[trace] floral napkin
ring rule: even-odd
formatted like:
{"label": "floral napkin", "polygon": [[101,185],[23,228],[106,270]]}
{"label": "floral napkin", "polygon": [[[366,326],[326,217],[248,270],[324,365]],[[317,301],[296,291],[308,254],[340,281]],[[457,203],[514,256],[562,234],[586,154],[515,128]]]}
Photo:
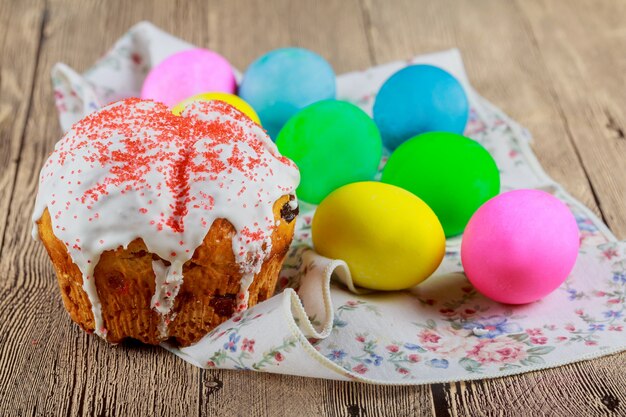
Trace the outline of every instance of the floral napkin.
{"label": "floral napkin", "polygon": [[[310,227],[315,207],[302,203],[295,239],[280,276],[276,296],[234,317],[207,334],[199,343],[187,348],[164,347],[188,362],[206,368],[243,369],[342,380],[350,380],[386,384],[420,384],[496,377],[556,366],[626,350],[626,242],[619,242],[600,220],[545,174],[529,146],[530,134],[477,94],[468,82],[458,50],[451,50],[342,75],[337,78],[338,98],[352,102],[370,114],[376,92],[390,74],[411,63],[427,63],[444,68],[459,79],[469,95],[472,110],[465,134],[481,143],[494,157],[501,171],[502,189],[537,188],[550,192],[568,204],[577,219],[581,234],[580,254],[573,272],[561,287],[543,300],[523,306],[502,305],[480,296],[464,276],[459,254],[461,238],[448,239],[445,260],[433,276],[410,291],[385,293],[367,293],[353,288],[348,266],[342,261],[324,258],[312,250]],[[125,34],[106,55],[83,75],[62,64],[57,64],[51,72],[60,123],[64,130],[92,111],[112,101],[139,94],[142,82],[150,68],[173,53],[193,46],[142,21]]]}

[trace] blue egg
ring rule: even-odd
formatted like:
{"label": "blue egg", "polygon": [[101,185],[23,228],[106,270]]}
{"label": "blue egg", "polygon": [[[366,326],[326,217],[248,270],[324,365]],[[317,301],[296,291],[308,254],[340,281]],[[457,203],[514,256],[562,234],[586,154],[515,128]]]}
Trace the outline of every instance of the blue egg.
{"label": "blue egg", "polygon": [[317,54],[306,49],[298,48],[284,48],[271,51],[262,56],[250,65],[244,75],[239,91],[240,97],[250,104],[259,115],[262,125],[274,140],[280,130],[289,118],[305,107],[315,102],[335,98],[336,92],[336,84],[334,71],[327,61]]}
{"label": "blue egg", "polygon": [[469,103],[466,94],[458,80],[447,72],[437,67],[426,65],[414,65],[405,68],[392,75],[383,85],[377,95],[373,110],[373,117],[378,126],[385,146],[392,151],[405,141],[419,134],[434,131],[442,131],[463,134],[469,115]]}

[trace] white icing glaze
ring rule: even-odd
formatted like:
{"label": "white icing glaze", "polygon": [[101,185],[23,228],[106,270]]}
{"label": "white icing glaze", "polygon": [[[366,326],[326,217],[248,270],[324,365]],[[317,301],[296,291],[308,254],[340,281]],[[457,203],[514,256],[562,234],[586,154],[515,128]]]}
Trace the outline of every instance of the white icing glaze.
{"label": "white icing glaze", "polygon": [[[271,235],[275,226],[273,204],[281,196],[294,193],[299,181],[299,174],[294,164],[279,154],[275,145],[261,128],[232,107],[222,102],[193,102],[185,109],[181,117],[172,115],[167,107],[156,102],[128,99],[108,106],[78,122],[57,144],[41,171],[39,189],[32,220],[36,222],[48,207],[55,236],[64,242],[72,259],[83,275],[83,287],[92,305],[97,334],[106,337],[93,271],[103,251],[124,247],[137,238],[143,239],[148,250],[171,264],[152,262],[157,284],[151,307],[163,315],[160,330],[165,339],[168,325],[174,318],[171,310],[183,280],[182,267],[202,242],[215,218],[226,218],[234,227],[233,252],[243,274],[237,308],[239,312],[247,307],[248,289],[271,249]],[[36,223],[32,236],[37,237]]]}

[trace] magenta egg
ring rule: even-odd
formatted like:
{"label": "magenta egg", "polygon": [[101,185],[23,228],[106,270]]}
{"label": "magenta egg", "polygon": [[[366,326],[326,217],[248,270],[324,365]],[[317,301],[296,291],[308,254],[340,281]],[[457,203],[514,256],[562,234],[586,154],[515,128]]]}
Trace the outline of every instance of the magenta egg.
{"label": "magenta egg", "polygon": [[579,232],[575,218],[567,206],[555,197],[543,191],[526,189],[507,192],[490,199],[475,212],[464,231],[461,250],[462,263],[467,277],[477,290],[484,295],[498,302],[509,304],[525,304],[541,299],[556,289],[564,282],[574,266],[577,258],[579,246]]}
{"label": "magenta egg", "polygon": [[222,92],[234,94],[236,89],[236,82],[234,73],[230,64],[224,57],[210,50],[196,48],[179,52],[168,57],[153,68],[148,74],[143,84],[141,94],[141,99],[150,99],[164,103],[171,107],[190,97],[201,93],[214,92]]}

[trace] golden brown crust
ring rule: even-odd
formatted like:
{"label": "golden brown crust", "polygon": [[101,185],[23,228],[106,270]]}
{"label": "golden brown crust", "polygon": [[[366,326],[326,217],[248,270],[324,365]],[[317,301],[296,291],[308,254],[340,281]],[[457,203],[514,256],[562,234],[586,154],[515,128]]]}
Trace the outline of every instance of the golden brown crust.
{"label": "golden brown crust", "polygon": [[[176,314],[169,327],[169,336],[181,346],[187,346],[196,342],[212,329],[233,315],[242,275],[232,251],[232,238],[236,232],[231,223],[224,219],[217,219],[212,225],[204,240],[183,268],[184,280],[172,310]],[[161,320],[160,314],[150,308],[151,299],[155,291],[155,278],[151,262],[159,257],[149,252],[142,239],[136,239],[125,249],[121,248],[103,253],[94,271],[98,295],[102,306],[102,314],[108,342],[117,343],[127,338],[133,338],[149,344],[157,344],[162,341],[157,327]],[[64,244],[53,234],[50,216],[47,208],[38,222],[39,235],[54,265],[64,305],[73,321],[89,332],[94,331],[94,320],[90,302],[82,287],[83,282],[80,270],[73,262]],[[281,266],[293,236],[295,221],[288,222],[281,218],[281,209],[289,200],[289,196],[284,196],[275,202],[273,209],[275,220],[279,220],[279,226],[273,231],[271,252],[250,287],[249,307],[272,296]]]}

